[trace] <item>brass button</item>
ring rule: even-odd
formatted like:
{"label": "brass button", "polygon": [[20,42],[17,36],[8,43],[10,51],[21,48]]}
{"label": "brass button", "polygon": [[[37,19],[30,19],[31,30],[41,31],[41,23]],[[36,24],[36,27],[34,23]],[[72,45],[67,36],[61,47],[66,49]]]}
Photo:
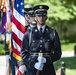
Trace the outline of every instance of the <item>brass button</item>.
{"label": "brass button", "polygon": [[39,46],[42,47],[42,45]]}
{"label": "brass button", "polygon": [[39,51],[42,52],[42,50]]}
{"label": "brass button", "polygon": [[34,39],[33,42],[35,42]]}
{"label": "brass button", "polygon": [[50,41],[49,38],[48,41]]}
{"label": "brass button", "polygon": [[42,42],[42,40],[39,41]]}

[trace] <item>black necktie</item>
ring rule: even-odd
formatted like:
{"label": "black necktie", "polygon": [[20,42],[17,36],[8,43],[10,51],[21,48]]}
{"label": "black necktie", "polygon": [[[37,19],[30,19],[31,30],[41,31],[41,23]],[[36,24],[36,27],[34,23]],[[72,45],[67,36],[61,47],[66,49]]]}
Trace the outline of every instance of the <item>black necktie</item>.
{"label": "black necktie", "polygon": [[40,28],[40,33],[42,33],[42,28]]}
{"label": "black necktie", "polygon": [[42,28],[40,28],[40,34],[42,37]]}

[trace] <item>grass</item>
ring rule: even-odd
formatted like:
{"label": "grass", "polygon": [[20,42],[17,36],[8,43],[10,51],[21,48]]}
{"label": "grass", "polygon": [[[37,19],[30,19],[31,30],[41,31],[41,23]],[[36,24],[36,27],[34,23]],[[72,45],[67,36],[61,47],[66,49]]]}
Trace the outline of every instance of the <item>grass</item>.
{"label": "grass", "polygon": [[65,71],[66,75],[76,75],[76,57],[66,57],[62,58],[54,63],[55,69],[58,69],[60,71],[61,66],[61,62],[64,61],[65,63]]}
{"label": "grass", "polygon": [[76,70],[74,69],[66,69],[66,75],[75,75],[76,74]]}
{"label": "grass", "polygon": [[62,51],[73,50],[74,50],[74,46],[76,45],[76,41],[72,40],[74,41],[66,40],[59,40],[61,41],[61,45]]}
{"label": "grass", "polygon": [[3,55],[5,51],[4,52],[4,48],[3,44],[0,43],[0,55]]}
{"label": "grass", "polygon": [[73,50],[74,50],[74,45],[75,47],[76,43],[64,43],[66,44],[61,44],[62,51]]}

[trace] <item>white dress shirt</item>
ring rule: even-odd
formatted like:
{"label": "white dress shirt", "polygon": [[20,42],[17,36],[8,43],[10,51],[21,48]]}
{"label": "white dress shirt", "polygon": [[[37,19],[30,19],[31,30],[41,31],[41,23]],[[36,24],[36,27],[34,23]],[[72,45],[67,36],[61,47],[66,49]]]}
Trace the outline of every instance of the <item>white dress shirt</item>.
{"label": "white dress shirt", "polygon": [[37,27],[40,32],[40,27],[41,29],[42,27],[42,32],[44,32],[46,25],[44,25],[41,27],[38,25],[37,26]]}

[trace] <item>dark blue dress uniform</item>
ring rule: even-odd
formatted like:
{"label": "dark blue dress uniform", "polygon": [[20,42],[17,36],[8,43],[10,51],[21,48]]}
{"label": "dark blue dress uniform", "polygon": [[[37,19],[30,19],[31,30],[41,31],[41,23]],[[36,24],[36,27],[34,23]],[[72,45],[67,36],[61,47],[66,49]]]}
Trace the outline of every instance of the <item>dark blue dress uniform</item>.
{"label": "dark blue dress uniform", "polygon": [[[29,7],[24,8],[24,12],[25,16],[28,16],[26,17],[31,16],[35,16],[34,13],[33,7],[31,6],[27,6]],[[28,24],[27,26],[25,22],[25,34],[27,30],[30,32],[31,32],[31,28],[35,27],[34,26],[30,24],[29,23],[25,17],[25,19],[28,23]],[[25,63],[21,60],[19,61],[18,62],[19,66],[23,65]],[[31,27],[32,26],[34,27]]]}
{"label": "dark blue dress uniform", "polygon": [[46,25],[43,33],[42,32],[42,37],[40,32],[37,27],[37,26],[33,29],[32,34],[31,44],[29,48],[29,31],[26,31],[26,32],[23,39],[21,51],[21,55],[24,62],[27,66],[27,70],[26,75],[36,75],[37,71],[34,67],[35,63],[37,62],[37,58],[40,52],[41,53],[44,55],[42,56],[46,58],[46,64],[45,62],[44,67],[42,71],[40,71],[39,75],[56,75],[55,72],[54,65],[53,67],[53,62],[58,61],[56,60],[60,59],[61,55],[61,47],[58,34],[55,29],[50,28],[47,26]]}

